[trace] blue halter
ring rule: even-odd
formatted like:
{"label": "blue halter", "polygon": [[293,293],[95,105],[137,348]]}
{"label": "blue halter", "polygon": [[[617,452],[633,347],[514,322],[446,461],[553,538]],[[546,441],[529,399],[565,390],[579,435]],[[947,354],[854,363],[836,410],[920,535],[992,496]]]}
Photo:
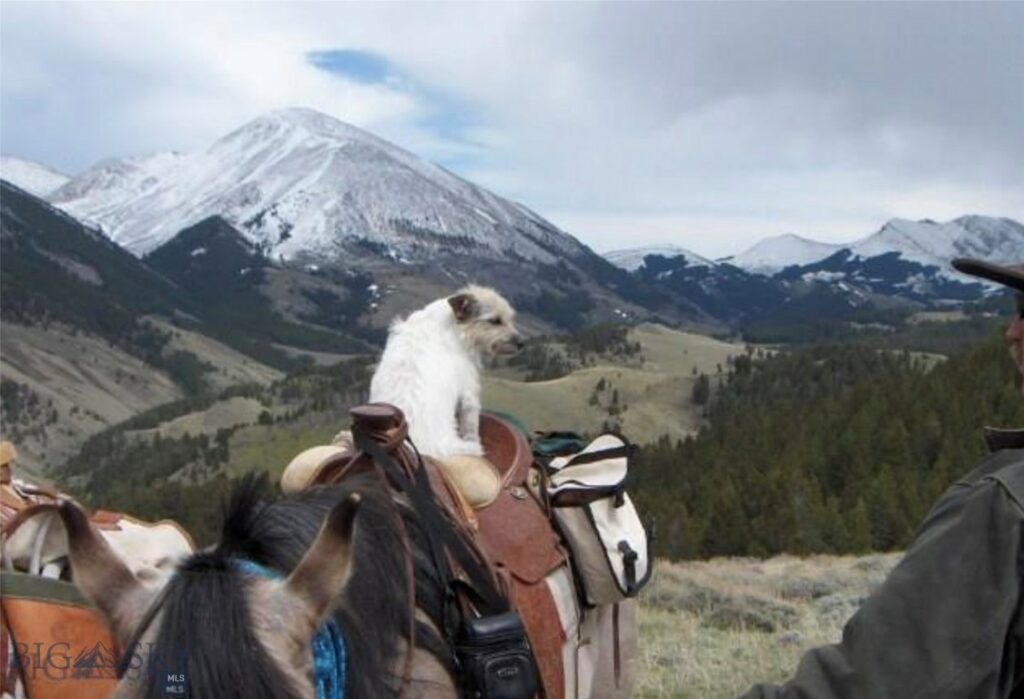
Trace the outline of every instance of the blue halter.
{"label": "blue halter", "polygon": [[[311,642],[313,658],[313,676],[317,699],[344,699],[345,695],[347,656],[344,637],[337,623],[329,617],[319,628],[314,635]],[[255,562],[243,559],[233,559],[233,567],[240,572],[268,579],[279,579],[282,575]]]}

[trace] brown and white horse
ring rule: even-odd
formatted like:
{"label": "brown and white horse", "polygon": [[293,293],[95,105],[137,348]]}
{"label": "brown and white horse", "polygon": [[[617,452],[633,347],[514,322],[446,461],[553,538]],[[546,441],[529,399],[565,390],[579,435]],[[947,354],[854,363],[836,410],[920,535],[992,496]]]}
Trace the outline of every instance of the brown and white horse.
{"label": "brown and white horse", "polygon": [[[75,583],[103,614],[124,652],[124,673],[113,696],[122,699],[166,699],[177,696],[193,699],[311,699],[317,695],[313,684],[311,638],[324,621],[333,619],[345,640],[345,699],[382,699],[395,696],[448,698],[457,696],[449,652],[437,629],[442,628],[443,588],[430,562],[423,533],[409,509],[396,503],[374,474],[354,475],[341,483],[266,502],[260,499],[261,484],[248,478],[229,500],[219,544],[182,560],[171,577],[159,583],[137,579],[90,525],[82,511],[70,502],[62,505]],[[409,572],[414,574],[415,603],[414,652],[407,654],[412,625]],[[281,577],[250,574],[240,560],[277,573]]]}

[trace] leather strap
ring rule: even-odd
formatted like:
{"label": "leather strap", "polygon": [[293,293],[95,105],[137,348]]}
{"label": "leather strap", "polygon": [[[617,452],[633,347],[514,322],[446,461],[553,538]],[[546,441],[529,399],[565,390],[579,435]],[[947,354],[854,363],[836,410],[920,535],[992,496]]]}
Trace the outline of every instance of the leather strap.
{"label": "leather strap", "polygon": [[[407,649],[397,699],[404,699],[410,683],[416,645],[416,609],[415,568],[411,543],[405,523],[396,503],[393,509],[395,524],[403,550],[404,564],[406,579],[406,593],[408,606]],[[383,487],[388,488],[387,477],[382,468],[376,461],[371,461],[375,472]],[[339,472],[339,480],[359,459],[353,458],[348,463],[345,469]]]}
{"label": "leather strap", "polygon": [[422,459],[415,453],[419,463],[410,479],[400,464],[376,442],[360,431],[353,430],[356,446],[369,455],[382,467],[391,484],[406,495],[423,524],[442,588],[446,590],[457,577],[450,574],[449,567],[444,561],[443,551],[451,555],[468,579],[464,581],[469,595],[479,598],[474,600],[480,612],[487,614],[497,614],[510,610],[509,602],[499,591],[497,585],[480,553],[473,550],[466,540],[444,516],[435,500]]}

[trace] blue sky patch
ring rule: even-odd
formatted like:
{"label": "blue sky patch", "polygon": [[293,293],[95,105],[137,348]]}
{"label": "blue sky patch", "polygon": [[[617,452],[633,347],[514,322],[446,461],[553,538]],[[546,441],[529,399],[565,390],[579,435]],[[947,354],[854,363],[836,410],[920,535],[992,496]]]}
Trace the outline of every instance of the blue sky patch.
{"label": "blue sky patch", "polygon": [[[307,61],[316,68],[345,79],[368,85],[379,85],[410,95],[424,107],[422,115],[415,124],[447,142],[472,149],[480,144],[472,142],[468,135],[469,130],[483,122],[480,110],[469,101],[454,93],[425,84],[382,55],[373,52],[353,49],[332,49],[307,52]],[[463,148],[458,148],[458,153],[432,154],[439,163],[447,167],[463,167],[477,160]]]}
{"label": "blue sky patch", "polygon": [[380,84],[389,82],[399,77],[399,71],[384,57],[371,52],[348,49],[337,49],[335,50],[312,51],[307,54],[309,62],[316,68],[366,84]]}

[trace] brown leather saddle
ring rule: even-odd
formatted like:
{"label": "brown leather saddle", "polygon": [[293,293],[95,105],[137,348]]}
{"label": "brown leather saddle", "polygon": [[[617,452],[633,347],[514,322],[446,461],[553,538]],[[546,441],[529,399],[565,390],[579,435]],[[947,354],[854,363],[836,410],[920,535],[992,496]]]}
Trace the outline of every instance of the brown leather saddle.
{"label": "brown leather saddle", "polygon": [[[563,699],[565,682],[562,652],[564,637],[557,608],[545,578],[568,561],[566,552],[549,516],[548,508],[532,494],[530,479],[540,478],[529,443],[518,429],[496,416],[485,413],[480,418],[480,437],[487,459],[495,466],[502,478],[500,493],[494,501],[476,510],[469,507],[439,465],[429,458],[422,458],[437,503],[444,508],[462,536],[470,540],[523,619],[540,673],[545,699]],[[400,410],[394,406],[377,403],[351,409],[353,435],[363,433],[386,450],[409,472],[419,468],[420,461],[406,442],[407,426]],[[354,473],[374,468],[372,458],[358,450],[337,455],[322,466],[312,484],[336,483]]]}

